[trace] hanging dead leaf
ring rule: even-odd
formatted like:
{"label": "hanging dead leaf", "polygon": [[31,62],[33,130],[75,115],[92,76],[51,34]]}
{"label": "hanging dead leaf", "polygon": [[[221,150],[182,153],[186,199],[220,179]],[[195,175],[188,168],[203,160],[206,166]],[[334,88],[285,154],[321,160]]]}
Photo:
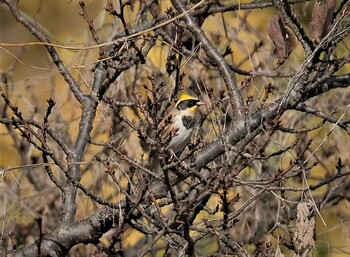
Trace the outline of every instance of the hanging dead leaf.
{"label": "hanging dead leaf", "polygon": [[296,41],[293,32],[286,26],[285,25],[281,16],[280,13],[279,13],[274,16],[273,16],[268,25],[268,26],[267,30],[270,38],[273,42],[275,46],[274,54],[277,59],[278,59],[278,63],[279,65],[283,64],[290,54],[294,49],[296,46]]}
{"label": "hanging dead leaf", "polygon": [[319,0],[315,2],[315,4],[312,13],[311,23],[312,35],[315,41],[315,42],[319,43],[322,39],[324,37],[325,37],[330,30],[333,19],[335,4],[335,0]]}
{"label": "hanging dead leaf", "polygon": [[296,252],[301,256],[306,256],[307,254],[314,245],[314,241],[313,237],[315,232],[315,218],[311,216],[312,205],[308,202],[302,202],[297,205],[297,212],[296,227],[294,233],[293,241],[295,248]]}

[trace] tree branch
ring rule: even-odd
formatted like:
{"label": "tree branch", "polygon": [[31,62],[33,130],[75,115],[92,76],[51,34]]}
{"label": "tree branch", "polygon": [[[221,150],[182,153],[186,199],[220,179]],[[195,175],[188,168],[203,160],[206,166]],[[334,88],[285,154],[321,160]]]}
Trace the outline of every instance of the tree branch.
{"label": "tree branch", "polygon": [[[190,13],[186,13],[184,17],[188,28],[194,35],[196,39],[200,42],[207,55],[213,60],[217,67],[219,72],[224,80],[230,97],[230,101],[233,109],[237,111],[237,121],[241,123],[244,119],[244,104],[243,99],[236,80],[234,73],[232,73],[228,64],[221,54],[217,50],[212,44],[206,36],[203,31],[194,20]],[[186,9],[180,0],[172,0],[172,2],[175,7],[179,12],[184,13],[186,12]]]}
{"label": "tree branch", "polygon": [[[50,55],[53,61],[57,67],[59,72],[68,84],[76,99],[82,104],[83,98],[83,93],[79,87],[79,86],[67,68],[66,68],[59,55],[53,46],[49,45],[44,45]],[[2,0],[8,6],[16,20],[22,24],[25,27],[41,42],[50,43],[50,41],[40,29],[38,29],[38,26],[29,21],[17,7],[17,1],[9,0]]]}
{"label": "tree branch", "polygon": [[[255,131],[261,124],[265,124],[274,119],[281,116],[286,111],[295,108],[301,101],[305,101],[311,98],[324,93],[332,89],[347,87],[350,85],[349,74],[344,75],[330,77],[322,84],[315,84],[309,87],[307,91],[303,92],[302,97],[300,93],[292,94],[285,98],[285,96],[282,97],[262,110],[254,114],[250,120],[248,131]],[[195,162],[196,169],[200,169],[216,158],[224,153],[223,142],[227,141],[234,145],[246,136],[246,132],[242,124],[235,124],[235,127],[225,132],[224,134],[205,146],[204,146],[202,150],[198,151]]]}
{"label": "tree branch", "polygon": [[[84,220],[60,226],[50,233],[44,235],[41,239],[40,250],[41,256],[53,256],[60,257],[66,256],[71,247],[80,243],[86,244],[90,243],[95,244],[103,234],[113,227],[117,225],[119,221],[123,219],[124,215],[123,210],[123,206],[121,205],[118,211],[109,207],[100,210],[93,214],[88,218]],[[9,257],[36,256],[39,251],[37,241],[31,244],[9,252],[7,256]]]}

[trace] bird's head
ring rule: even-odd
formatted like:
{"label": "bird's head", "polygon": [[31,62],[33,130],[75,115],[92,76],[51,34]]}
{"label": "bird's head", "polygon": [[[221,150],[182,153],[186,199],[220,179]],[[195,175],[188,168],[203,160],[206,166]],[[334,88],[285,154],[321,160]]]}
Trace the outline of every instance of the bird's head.
{"label": "bird's head", "polygon": [[201,101],[196,97],[187,92],[182,92],[179,96],[178,100],[175,106],[177,110],[181,111],[185,111],[189,113],[187,114],[194,115],[198,109],[199,106],[204,105],[205,105],[205,103]]}

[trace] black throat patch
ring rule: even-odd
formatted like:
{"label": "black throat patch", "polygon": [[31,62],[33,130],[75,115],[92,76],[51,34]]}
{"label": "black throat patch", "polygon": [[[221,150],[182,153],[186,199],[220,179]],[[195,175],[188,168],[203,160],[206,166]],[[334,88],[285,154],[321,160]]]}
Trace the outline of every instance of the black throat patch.
{"label": "black throat patch", "polygon": [[194,118],[191,116],[182,116],[182,120],[183,124],[186,129],[190,129],[194,127]]}

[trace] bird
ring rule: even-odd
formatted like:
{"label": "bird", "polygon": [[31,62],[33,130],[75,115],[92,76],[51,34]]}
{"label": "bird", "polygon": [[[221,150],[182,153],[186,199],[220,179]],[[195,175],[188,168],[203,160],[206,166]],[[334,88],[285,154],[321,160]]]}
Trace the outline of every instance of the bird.
{"label": "bird", "polygon": [[195,116],[198,110],[199,106],[206,104],[201,101],[196,97],[186,91],[184,91],[179,94],[178,100],[175,105],[167,115],[163,119],[160,123],[159,126],[160,129],[164,128],[162,132],[161,138],[164,143],[168,142],[167,148],[176,154],[182,151],[188,143],[195,125]]}
{"label": "bird", "polygon": [[[177,101],[166,116],[161,121],[158,126],[158,128],[161,133],[161,138],[162,142],[166,147],[166,149],[170,150],[173,155],[181,154],[182,150],[185,148],[189,141],[194,128],[196,119],[195,116],[200,106],[205,105],[205,103],[201,101],[195,96],[187,91],[181,91]],[[160,156],[154,152],[157,151],[151,151],[150,155],[150,167],[154,167],[159,165],[159,160]],[[154,162],[157,158],[158,161]]]}

